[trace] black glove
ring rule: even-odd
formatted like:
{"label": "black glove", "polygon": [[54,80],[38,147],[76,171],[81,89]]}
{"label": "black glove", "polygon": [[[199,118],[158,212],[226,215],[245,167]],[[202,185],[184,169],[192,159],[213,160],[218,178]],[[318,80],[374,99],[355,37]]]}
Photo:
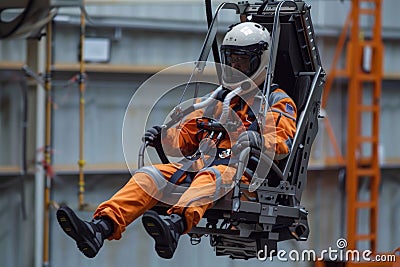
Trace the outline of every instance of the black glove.
{"label": "black glove", "polygon": [[261,150],[262,144],[262,138],[260,134],[258,132],[254,131],[246,131],[242,133],[241,133],[238,138],[236,144],[234,144],[232,148],[232,152],[236,155],[239,155],[244,149],[249,147],[254,149]]}
{"label": "black glove", "polygon": [[143,141],[149,143],[147,144],[154,147],[157,145],[161,144],[161,132],[162,128],[159,126],[153,126],[153,127],[147,130],[144,135],[142,139]]}

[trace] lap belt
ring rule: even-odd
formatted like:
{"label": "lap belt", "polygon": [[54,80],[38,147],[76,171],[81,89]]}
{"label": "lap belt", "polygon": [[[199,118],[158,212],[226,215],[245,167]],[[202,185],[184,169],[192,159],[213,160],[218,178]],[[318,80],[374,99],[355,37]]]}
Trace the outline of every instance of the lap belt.
{"label": "lap belt", "polygon": [[190,184],[197,173],[198,172],[190,172],[183,169],[179,169],[172,175],[169,181],[170,182],[174,184],[176,184],[181,177],[185,174],[186,174],[186,178],[181,182],[184,183]]}
{"label": "lap belt", "polygon": [[[182,168],[179,169],[170,177],[169,182],[175,184],[186,174],[186,178],[182,181],[182,183],[187,184],[191,184],[192,181],[197,174],[200,170],[196,171],[189,171],[190,168],[193,163],[193,161],[188,161],[183,164]],[[226,152],[227,149],[222,149],[218,148],[217,151],[217,156],[211,164],[206,167],[209,167],[219,165],[229,165],[238,163],[239,161],[237,157],[230,157],[230,156],[222,158],[220,157],[221,153]],[[245,174],[247,174],[247,176],[252,176],[254,171],[254,170],[247,168],[250,166],[246,166],[245,170]],[[249,161],[251,160],[249,157]]]}
{"label": "lap belt", "polygon": [[[193,161],[187,161],[182,167],[182,168],[177,170],[171,177],[169,181],[171,183],[176,184],[186,173],[186,178],[181,182],[184,183],[190,184],[198,172],[199,171],[191,172],[193,171],[188,171],[193,163]],[[209,167],[217,165],[228,165],[233,164],[238,162],[238,158],[229,158],[231,157],[221,158],[217,156],[221,154],[221,153],[226,152],[227,149],[222,149],[218,148],[217,151],[217,155],[216,159],[209,165],[206,167]]]}

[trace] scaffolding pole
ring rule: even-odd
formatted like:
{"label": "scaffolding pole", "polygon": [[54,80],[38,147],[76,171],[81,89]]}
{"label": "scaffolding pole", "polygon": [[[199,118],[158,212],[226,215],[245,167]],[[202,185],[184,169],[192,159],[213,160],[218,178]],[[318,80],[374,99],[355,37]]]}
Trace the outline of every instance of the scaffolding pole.
{"label": "scaffolding pole", "polygon": [[52,23],[52,19],[47,23],[46,34],[46,61],[44,81],[45,93],[45,136],[44,159],[43,163],[45,171],[45,179],[44,202],[44,215],[43,238],[43,267],[49,266],[49,247],[50,225],[50,208],[51,202],[50,197],[51,193],[52,179],[53,174],[52,169],[52,114],[53,110],[52,91]]}
{"label": "scaffolding pole", "polygon": [[[78,184],[79,192],[78,190],[79,205],[79,209],[82,210],[86,207],[84,196],[85,190],[85,186],[84,167],[86,163],[84,156],[84,143],[85,111],[85,100],[86,78],[85,70],[84,51],[85,31],[86,25],[85,16],[84,12],[81,12],[80,21],[80,62],[79,85],[79,158],[78,162],[79,170],[79,180]],[[84,0],[81,4],[84,5]]]}

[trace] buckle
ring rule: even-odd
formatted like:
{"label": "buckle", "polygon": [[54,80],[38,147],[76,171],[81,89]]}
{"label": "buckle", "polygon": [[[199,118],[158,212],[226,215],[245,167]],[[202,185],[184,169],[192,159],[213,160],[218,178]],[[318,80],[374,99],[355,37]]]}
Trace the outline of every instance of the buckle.
{"label": "buckle", "polygon": [[220,152],[218,156],[222,159],[230,157],[232,153],[232,150],[228,148],[229,149],[223,150],[225,151]]}

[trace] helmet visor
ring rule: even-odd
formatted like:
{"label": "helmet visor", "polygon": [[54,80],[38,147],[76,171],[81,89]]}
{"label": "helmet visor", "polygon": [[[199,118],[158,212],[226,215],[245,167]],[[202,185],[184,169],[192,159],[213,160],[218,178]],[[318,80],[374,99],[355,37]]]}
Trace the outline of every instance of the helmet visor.
{"label": "helmet visor", "polygon": [[235,47],[225,46],[221,46],[221,55],[223,66],[223,70],[224,80],[227,82],[234,83],[242,81],[244,77],[243,74],[249,77],[254,74],[260,65],[261,58],[261,54],[254,51],[250,51],[246,49]]}

